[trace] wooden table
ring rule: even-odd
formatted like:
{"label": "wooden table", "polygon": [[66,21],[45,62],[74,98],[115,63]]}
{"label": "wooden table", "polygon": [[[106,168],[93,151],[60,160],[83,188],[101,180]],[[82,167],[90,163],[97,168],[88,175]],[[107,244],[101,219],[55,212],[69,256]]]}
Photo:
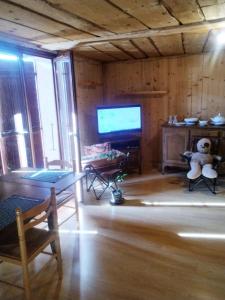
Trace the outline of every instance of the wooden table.
{"label": "wooden table", "polygon": [[83,173],[71,173],[65,176],[56,182],[54,183],[40,181],[36,180],[28,179],[23,178],[24,175],[28,174],[28,170],[21,170],[18,172],[13,172],[6,175],[0,176],[0,201],[4,200],[13,195],[18,195],[26,197],[36,198],[43,199],[50,196],[57,196],[67,189],[72,186],[78,181],[82,179],[86,175]]}
{"label": "wooden table", "polygon": [[0,177],[0,182],[6,182],[23,185],[21,186],[27,185],[34,188],[31,189],[41,188],[50,190],[53,186],[55,188],[56,194],[60,194],[63,191],[67,189],[74,184],[83,178],[86,175],[83,173],[75,173],[71,172],[66,176],[65,176],[56,182],[54,183],[37,180],[28,179],[22,178],[26,175],[33,170],[30,168],[28,169],[23,169],[16,171],[14,171],[8,174],[1,176]]}

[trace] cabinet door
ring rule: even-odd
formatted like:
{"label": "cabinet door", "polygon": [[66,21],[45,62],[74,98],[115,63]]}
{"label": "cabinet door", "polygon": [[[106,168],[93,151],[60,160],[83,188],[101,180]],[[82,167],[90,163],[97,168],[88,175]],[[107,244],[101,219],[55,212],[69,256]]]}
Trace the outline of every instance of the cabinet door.
{"label": "cabinet door", "polygon": [[225,158],[225,131],[223,130],[221,130],[220,133],[220,143],[219,156],[220,154],[223,158],[224,160]]}
{"label": "cabinet door", "polygon": [[210,139],[210,137],[213,138],[218,138],[219,136],[219,130],[215,129],[208,129],[207,127],[203,129],[197,129],[199,128],[194,129],[194,128],[190,130],[190,136],[191,140],[196,137],[197,137],[201,138],[206,137]]}
{"label": "cabinet door", "polygon": [[184,128],[164,128],[163,131],[163,161],[164,165],[177,166],[185,166],[187,162],[183,162],[182,163],[180,154],[184,153],[187,149],[188,143],[188,130]]}

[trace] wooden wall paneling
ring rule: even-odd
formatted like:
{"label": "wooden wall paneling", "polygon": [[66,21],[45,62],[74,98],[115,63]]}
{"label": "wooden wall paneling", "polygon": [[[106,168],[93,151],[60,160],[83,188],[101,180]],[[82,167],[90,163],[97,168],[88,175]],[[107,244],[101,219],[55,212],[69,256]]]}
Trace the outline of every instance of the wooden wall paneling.
{"label": "wooden wall paneling", "polygon": [[106,35],[110,35],[111,33],[102,28],[97,26],[94,24],[83,19],[68,11],[68,12],[62,9],[58,9],[56,5],[51,4],[45,1],[39,0],[10,0],[11,3],[14,3],[23,6],[23,7],[36,12],[59,22],[63,23],[80,30],[97,36]]}
{"label": "wooden wall paneling", "polygon": [[204,59],[203,61],[203,56],[199,56],[195,55],[190,57],[189,62],[188,68],[191,68],[191,115],[200,118],[202,114],[202,99],[203,79],[203,65]]}
{"label": "wooden wall paneling", "polygon": [[[103,89],[104,95],[104,103],[106,104],[110,104],[114,103],[117,104],[121,102],[128,101],[129,101],[129,98],[121,96],[122,97],[118,96],[123,94],[127,91],[129,82],[127,78],[130,71],[129,66],[129,64],[125,67],[127,71],[126,77],[124,77],[124,73],[122,72],[121,71],[121,67],[120,63],[114,63],[112,64],[104,64],[103,67],[104,85]],[[120,83],[123,82],[123,84]]]}
{"label": "wooden wall paneling", "polygon": [[208,37],[208,32],[204,32],[200,33],[184,33],[183,36],[184,49],[186,54],[190,54],[201,53],[206,42]]}
{"label": "wooden wall paneling", "polygon": [[157,28],[177,25],[179,24],[177,20],[171,15],[163,5],[159,4],[159,1],[139,0],[140,1],[132,0],[111,0],[111,2],[115,4],[123,10],[136,18],[150,28]]}
{"label": "wooden wall paneling", "polygon": [[210,69],[211,69],[210,64],[210,57],[208,54],[204,54],[203,57],[203,75],[202,94],[202,116],[204,119],[208,119],[210,117],[208,109],[209,109],[208,105],[210,92],[211,88]]}
{"label": "wooden wall paneling", "polygon": [[175,100],[176,102],[176,114],[181,118],[183,118],[187,116],[191,116],[192,91],[191,88],[191,68],[189,68],[189,63],[191,63],[191,61],[190,56],[186,57],[183,57],[179,60],[177,60],[176,81],[176,85],[177,91]]}
{"label": "wooden wall paneling", "polygon": [[182,43],[182,39],[181,34],[177,34],[175,35],[164,36],[152,37],[152,39],[153,41],[159,50],[161,54],[166,55],[183,54],[184,52]]}
{"label": "wooden wall paneling", "polygon": [[[161,158],[161,126],[167,119],[168,114],[167,105],[167,96],[163,96],[159,98],[150,97],[152,98],[144,100],[148,110],[150,111],[150,120],[147,122],[150,122],[148,130],[150,132],[146,132],[146,136],[150,135],[150,145],[143,145],[143,148],[146,154],[145,159],[146,160],[148,156],[149,151],[151,159],[150,163],[153,167],[157,167],[157,165]],[[163,60],[156,60],[151,63],[151,69],[149,63],[148,66],[150,77],[150,81],[153,82],[153,87],[152,85],[153,90],[159,90],[163,89],[166,90],[168,89],[167,82],[167,61]]]}
{"label": "wooden wall paneling", "polygon": [[158,51],[154,46],[151,41],[147,38],[140,38],[136,39],[132,39],[132,42],[140,49],[149,57],[155,56],[155,57],[160,55]]}
{"label": "wooden wall paneling", "polygon": [[[143,90],[143,68],[142,64],[129,61],[125,65],[125,73],[124,70],[124,66],[119,63],[107,64],[104,65],[104,70],[103,74],[104,78],[104,96],[105,104],[141,104],[143,108],[143,124],[142,145],[146,145],[147,141],[143,139],[150,137],[149,136],[149,127],[148,123],[151,118],[149,118],[149,110],[145,100],[141,96],[133,97],[125,94],[135,90]],[[146,169],[150,169],[150,157],[151,149],[148,149],[147,155],[144,150],[147,148],[142,148],[142,158],[143,156],[142,165]]]}
{"label": "wooden wall paneling", "polygon": [[[187,56],[150,59],[120,62],[105,63],[103,69],[103,76],[104,90],[102,103],[107,104],[131,104],[140,103],[143,107],[143,123],[142,144],[143,166],[148,170],[160,162],[161,124],[168,119],[168,115],[177,115],[181,118],[194,115],[200,116],[203,118],[209,118],[219,112],[225,115],[225,67],[225,56],[224,52],[220,52],[215,55],[209,54],[191,55]],[[143,96],[122,95],[142,90],[167,90],[168,93],[158,98],[151,96]],[[82,72],[91,72],[90,69],[83,67]],[[89,90],[90,94],[94,92]],[[96,95],[95,99],[99,98]],[[95,73],[92,77],[97,75]]]}
{"label": "wooden wall paneling", "polygon": [[90,46],[84,46],[77,49],[75,47],[74,52],[75,53],[84,56],[91,59],[102,61],[106,62],[115,61],[115,58],[111,56],[110,56],[105,53],[94,48]]}
{"label": "wooden wall paneling", "polygon": [[[124,91],[129,93],[129,91],[138,91],[142,89],[142,80],[141,82],[142,74],[142,65],[139,61],[138,63],[133,62],[126,64],[126,72],[120,64],[120,68],[119,72],[121,72],[120,76],[120,80],[118,83],[120,90],[123,89],[124,89]],[[140,100],[138,99],[134,99],[130,96],[128,96],[128,101],[131,102],[136,102]]]}
{"label": "wooden wall paneling", "polygon": [[217,104],[216,109],[217,110],[212,113],[214,114],[218,112],[221,112],[224,116],[225,114],[225,74],[225,58],[224,53],[223,51],[223,55],[219,55],[218,63],[218,67],[216,67],[217,72],[216,73],[216,78],[215,78],[217,85],[216,93],[217,97],[216,102]]}
{"label": "wooden wall paneling", "polygon": [[[113,64],[103,64],[103,79],[104,77],[103,86],[103,98],[104,104],[107,104],[111,102],[113,100],[109,100],[113,97],[112,95],[112,91],[118,92],[119,88],[117,86],[117,80],[119,76],[120,78],[120,73],[118,72],[117,74],[117,64],[115,63]],[[107,79],[110,78],[111,80],[111,82]]]}
{"label": "wooden wall paneling", "polygon": [[190,23],[199,22],[204,20],[204,16],[196,0],[187,0],[183,1],[177,0],[163,0],[162,2],[168,9],[174,17],[179,20],[182,24],[186,24]]}
{"label": "wooden wall paneling", "polygon": [[[209,77],[207,90],[207,94],[205,94],[206,98],[206,103],[207,107],[208,117],[212,117],[212,115],[214,115],[220,112],[224,114],[225,112],[224,102],[225,98],[224,97],[225,89],[224,82],[225,78],[224,63],[224,54],[219,55],[215,53],[211,54],[213,55],[205,55],[205,60],[204,72],[208,71],[208,77]],[[205,86],[204,84],[204,88],[206,88]]]}
{"label": "wooden wall paneling", "polygon": [[112,64],[106,64],[104,67],[105,73],[105,81],[104,83],[106,87],[104,97],[105,101],[111,104],[114,102],[118,104],[127,104],[138,103],[139,100],[137,96],[135,99],[129,94],[137,90],[141,90],[142,88],[141,82],[142,70],[142,66],[138,61],[137,65],[134,61],[130,61],[125,64],[126,73],[123,70],[124,66],[119,63]]}
{"label": "wooden wall paneling", "polygon": [[54,43],[61,42],[65,42],[69,40],[63,38],[54,36],[55,35],[47,34],[43,33],[43,32],[20,25],[4,20],[0,19],[0,32],[2,32],[8,34],[8,35],[13,37],[14,36],[29,40],[34,40],[41,43],[50,43],[50,42]]}
{"label": "wooden wall paneling", "polygon": [[163,113],[160,120],[160,123],[163,123],[168,120],[169,112],[168,107],[168,91],[169,87],[168,82],[168,60],[157,60],[160,62],[158,75],[159,79],[159,83],[157,87],[160,91],[162,89],[166,91],[167,91],[167,93],[160,98],[159,101],[159,108],[162,102],[163,105],[162,110],[162,112]]}
{"label": "wooden wall paneling", "polygon": [[131,41],[127,40],[122,40],[120,41],[114,41],[112,44],[123,50],[134,58],[144,58],[146,57],[145,53],[139,50]]}
{"label": "wooden wall paneling", "polygon": [[62,24],[45,17],[22,8],[11,4],[0,1],[0,18],[13,22],[20,24],[29,28],[36,29],[45,33],[49,33],[54,35],[63,37],[66,39],[78,39],[92,37],[92,35],[83,32],[74,28]]}
{"label": "wooden wall paneling", "polygon": [[126,96],[127,93],[132,93],[132,91],[145,90],[158,90],[162,88],[167,90],[168,72],[168,64],[167,60],[153,61],[147,61],[143,60],[136,62],[128,62],[123,64],[117,63],[108,64],[104,65],[104,76],[105,80],[104,87],[104,99],[110,104],[131,104],[138,103],[142,105],[143,109],[143,113],[142,152],[144,169],[150,169],[152,165],[156,165],[160,159],[161,154],[160,147],[161,147],[159,138],[161,129],[161,124],[164,123],[167,118],[168,112],[167,101],[167,97],[165,96],[159,98],[155,98],[151,96],[136,96],[132,97],[132,94]]}
{"label": "wooden wall paneling", "polygon": [[[117,70],[117,74],[120,73],[120,75],[117,80],[117,90],[118,92],[116,96],[119,95],[120,90],[122,92],[121,94],[129,94],[130,92],[143,90],[141,89],[143,88],[142,81],[142,65],[140,62],[136,63],[131,61],[126,64],[126,69],[125,73],[122,65],[118,64]],[[139,100],[138,97],[135,100],[131,95],[125,96],[127,95],[122,95],[120,99],[125,99],[126,97],[126,101],[127,103],[131,103],[133,102],[138,103]]]}
{"label": "wooden wall paneling", "polygon": [[122,33],[135,31],[147,29],[148,28],[136,19],[123,12],[119,9],[108,2],[104,0],[98,1],[100,0],[81,0],[83,1],[77,0],[72,1],[70,0],[49,0],[48,2],[62,9],[75,14],[95,24],[112,32],[117,33]]}
{"label": "wooden wall paneling", "polygon": [[[188,57],[184,57],[180,60],[177,61],[177,68],[176,73],[177,81],[176,86],[177,84],[177,92],[175,102],[176,100],[176,107],[177,111],[176,113],[181,119],[185,117],[186,116],[191,116],[192,114],[191,109],[192,111],[192,82],[191,63],[191,59],[189,55]],[[189,67],[190,64],[190,69]]]}
{"label": "wooden wall paneling", "polygon": [[225,96],[225,91],[224,82],[225,78],[224,65],[224,54],[220,53],[220,55],[211,53],[212,54],[204,54],[203,57],[204,61],[203,68],[203,90],[202,95],[203,95],[202,108],[203,116],[208,119],[219,112],[225,114],[224,100]]}
{"label": "wooden wall paneling", "polygon": [[131,59],[133,58],[126,53],[117,47],[110,43],[99,43],[97,44],[93,44],[92,47],[105,53],[111,56],[120,60],[126,60]]}
{"label": "wooden wall paneling", "polygon": [[81,151],[83,154],[83,146],[92,144],[98,142],[97,125],[96,110],[96,106],[103,105],[103,86],[102,67],[101,63],[85,59],[79,58],[74,55],[76,86],[76,92],[78,112],[78,120],[80,137]]}
{"label": "wooden wall paneling", "polygon": [[[151,169],[152,167],[153,155],[153,147],[154,149],[153,143],[153,139],[155,128],[151,127],[151,123],[153,122],[153,118],[154,114],[152,105],[151,101],[149,97],[148,97],[144,99],[143,98],[142,105],[143,122],[142,141],[142,151],[143,169]],[[144,90],[153,90],[154,86],[155,86],[153,78],[154,76],[154,68],[153,64],[148,64],[142,63],[142,68],[141,87]],[[143,88],[142,86],[143,84],[144,86]]]}
{"label": "wooden wall paneling", "polygon": [[142,129],[142,162],[143,170],[147,170],[152,168],[153,166],[153,156],[154,144],[153,138],[155,129],[151,127],[152,117],[153,115],[152,106],[148,99],[143,99],[141,103],[142,107],[143,128]]}
{"label": "wooden wall paneling", "polygon": [[[132,95],[125,95],[131,92],[137,90],[143,90],[143,72],[142,63],[138,62],[130,61],[121,65],[120,63],[106,64],[104,66],[104,96],[105,104],[140,104],[144,107],[143,112],[143,132],[149,132],[147,123],[149,119],[147,109],[145,108],[146,104],[145,100],[143,100],[142,96],[132,97]],[[144,167],[147,162],[148,168],[150,168],[149,163],[150,151],[148,151],[147,156],[147,160],[145,159],[146,155],[143,154],[144,149],[142,147],[143,163]],[[141,140],[143,144],[146,144],[146,141]]]}
{"label": "wooden wall paneling", "polygon": [[[177,114],[176,100],[177,98],[177,84],[178,86],[177,77],[177,61],[175,58],[171,58],[173,59],[168,60],[168,69],[167,73],[168,77],[168,95],[167,93],[168,101],[168,105],[167,103],[168,109],[168,118],[169,116],[169,115],[173,115]],[[168,119],[167,120],[168,122]]]}

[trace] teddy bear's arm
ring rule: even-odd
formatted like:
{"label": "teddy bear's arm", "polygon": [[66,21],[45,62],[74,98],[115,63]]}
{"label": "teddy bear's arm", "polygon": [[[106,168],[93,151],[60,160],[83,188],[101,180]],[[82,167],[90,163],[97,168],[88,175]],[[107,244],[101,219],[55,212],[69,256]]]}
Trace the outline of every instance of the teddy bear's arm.
{"label": "teddy bear's arm", "polygon": [[185,151],[183,155],[188,157],[192,157],[193,153],[194,152],[189,151]]}

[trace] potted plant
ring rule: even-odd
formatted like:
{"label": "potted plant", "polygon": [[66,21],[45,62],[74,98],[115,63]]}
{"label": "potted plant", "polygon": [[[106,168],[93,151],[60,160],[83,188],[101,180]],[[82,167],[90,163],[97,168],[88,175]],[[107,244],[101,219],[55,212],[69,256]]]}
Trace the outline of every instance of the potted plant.
{"label": "potted plant", "polygon": [[[117,184],[116,185],[116,187],[117,188],[113,187],[112,188],[112,196],[110,200],[110,204],[113,205],[119,205],[123,203],[124,201],[123,194],[122,190],[117,187]],[[118,174],[115,180],[116,183],[124,181],[124,179],[127,175],[126,173],[120,172],[122,173]]]}

